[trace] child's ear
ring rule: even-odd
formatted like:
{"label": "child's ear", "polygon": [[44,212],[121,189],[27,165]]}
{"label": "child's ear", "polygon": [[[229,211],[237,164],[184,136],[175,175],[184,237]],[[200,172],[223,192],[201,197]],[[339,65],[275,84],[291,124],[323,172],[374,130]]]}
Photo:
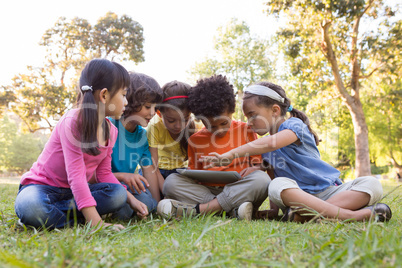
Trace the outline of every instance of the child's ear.
{"label": "child's ear", "polygon": [[100,90],[99,93],[99,101],[105,104],[106,104],[106,103],[109,99],[109,90],[108,92],[107,88],[104,88]]}
{"label": "child's ear", "polygon": [[281,114],[281,109],[279,105],[275,104],[272,106],[272,111],[274,116],[280,116]]}

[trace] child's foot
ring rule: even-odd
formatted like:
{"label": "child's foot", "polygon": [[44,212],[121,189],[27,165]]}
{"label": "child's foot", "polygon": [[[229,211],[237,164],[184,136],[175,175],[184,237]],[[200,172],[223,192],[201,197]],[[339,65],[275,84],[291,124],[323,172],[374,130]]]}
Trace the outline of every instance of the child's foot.
{"label": "child's foot", "polygon": [[21,219],[18,219],[17,223],[20,227],[24,227],[25,225],[22,223]]}
{"label": "child's foot", "polygon": [[287,207],[281,219],[281,221],[288,222],[293,222],[295,217],[295,212],[291,207]]}
{"label": "child's foot", "polygon": [[318,214],[312,213],[312,211],[309,211],[302,207],[296,208],[298,207],[287,207],[280,221],[288,222],[292,222],[303,223],[310,221],[316,221],[320,218]]}
{"label": "child's foot", "polygon": [[162,199],[158,204],[157,209],[157,213],[161,216],[167,219],[170,219],[176,217],[189,217],[197,215],[196,209],[196,205],[194,204],[189,204],[171,199]]}
{"label": "child's foot", "polygon": [[383,203],[378,203],[372,206],[366,207],[363,209],[369,209],[372,211],[372,215],[380,222],[382,222],[389,221],[392,217],[392,212],[389,206]]}
{"label": "child's foot", "polygon": [[237,219],[242,220],[251,221],[253,212],[253,204],[250,202],[244,202],[237,208],[232,210],[231,216],[234,217],[239,218]]}

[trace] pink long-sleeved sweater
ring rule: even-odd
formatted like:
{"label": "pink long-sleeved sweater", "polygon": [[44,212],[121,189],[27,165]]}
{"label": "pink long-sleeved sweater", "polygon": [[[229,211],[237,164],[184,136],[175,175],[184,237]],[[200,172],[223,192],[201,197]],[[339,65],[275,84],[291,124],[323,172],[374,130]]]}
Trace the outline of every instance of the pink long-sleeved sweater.
{"label": "pink long-sleeved sweater", "polygon": [[88,182],[95,172],[98,182],[115,183],[119,183],[111,171],[111,155],[114,144],[116,140],[118,131],[116,127],[108,121],[110,128],[110,136],[106,146],[99,146],[100,154],[96,156],[89,155],[82,152],[80,147],[81,141],[73,134],[76,129],[76,122],[79,110],[73,109],[64,115],[60,120],[54,129],[48,142],[40,155],[29,171],[22,176],[21,185],[34,184],[48,185],[63,188],[71,188],[75,200],[79,210],[86,207],[96,206],[96,202],[89,189]]}

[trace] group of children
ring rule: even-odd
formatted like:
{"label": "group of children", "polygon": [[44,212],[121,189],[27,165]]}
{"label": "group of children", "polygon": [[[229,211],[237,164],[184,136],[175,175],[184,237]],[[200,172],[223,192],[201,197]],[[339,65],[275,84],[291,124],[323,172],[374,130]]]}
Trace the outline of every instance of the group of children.
{"label": "group of children", "polygon": [[[282,220],[304,222],[318,216],[343,220],[352,219],[360,221],[368,220],[374,216],[381,221],[387,221],[393,216],[387,204],[378,203],[382,197],[382,185],[372,176],[358,178],[351,182],[342,183],[337,170],[321,160],[317,146],[319,141],[317,136],[311,128],[305,114],[294,108],[281,86],[266,82],[260,82],[245,88],[242,107],[248,123],[232,120],[236,101],[233,87],[223,75],[216,75],[198,80],[194,87],[179,81],[169,82],[161,88],[154,78],[140,73],[126,71],[120,64],[104,59],[94,59],[87,63],[80,76],[80,93],[78,107],[68,112],[60,119],[42,153],[29,171],[23,175],[15,204],[15,211],[22,224],[35,227],[57,228],[87,222],[96,227],[109,226],[101,216],[107,214],[116,219],[127,220],[135,217],[144,218],[155,212],[166,218],[212,213],[223,213],[239,219],[267,218],[276,219],[280,208],[283,212]],[[199,182],[178,173],[179,168],[237,171],[243,177],[235,182],[223,185]],[[259,211],[259,207],[269,197],[271,210]],[[113,224],[116,229],[124,229],[121,224]]]}

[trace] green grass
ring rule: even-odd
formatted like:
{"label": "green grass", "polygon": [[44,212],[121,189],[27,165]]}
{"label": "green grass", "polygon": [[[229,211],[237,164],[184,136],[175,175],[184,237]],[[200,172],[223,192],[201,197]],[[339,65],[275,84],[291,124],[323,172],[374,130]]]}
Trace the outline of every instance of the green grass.
{"label": "green grass", "polygon": [[26,230],[18,226],[13,207],[18,185],[0,185],[0,267],[183,267],[251,267],[264,266],[319,267],[402,267],[402,250],[401,203],[402,187],[396,188],[398,184],[386,183],[384,187],[385,193],[392,192],[382,201],[390,205],[393,211],[393,218],[389,223],[367,222],[363,223],[331,221],[302,224],[273,221],[258,221],[246,222],[215,216],[208,216],[167,222],[157,217],[140,222],[124,222],[126,229],[117,233],[107,228],[94,233],[86,226],[49,231]]}

